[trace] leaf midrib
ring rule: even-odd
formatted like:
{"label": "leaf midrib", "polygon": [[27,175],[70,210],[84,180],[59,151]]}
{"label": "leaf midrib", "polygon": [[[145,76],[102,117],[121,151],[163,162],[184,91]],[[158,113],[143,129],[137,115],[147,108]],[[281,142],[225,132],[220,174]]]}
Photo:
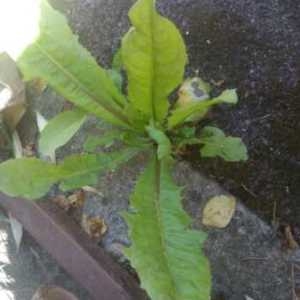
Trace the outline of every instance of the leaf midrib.
{"label": "leaf midrib", "polygon": [[128,153],[124,152],[122,155],[122,160],[120,155],[115,159],[113,160],[109,163],[104,165],[96,164],[96,167],[94,168],[88,168],[83,171],[73,172],[69,175],[65,175],[70,171],[64,171],[63,169],[64,165],[57,165],[59,171],[59,168],[62,168],[62,171],[66,173],[65,174],[60,176],[61,177],[60,180],[62,180],[69,179],[73,177],[77,177],[86,173],[93,173],[101,170],[102,169],[106,169],[107,167],[110,163],[113,164],[120,160],[123,161],[126,156],[128,160],[129,159],[135,155],[138,151],[139,150],[130,150],[132,151],[128,151]]}
{"label": "leaf midrib", "polygon": [[151,41],[151,45],[150,50],[152,59],[151,60],[151,78],[150,83],[151,99],[152,115],[154,120],[156,120],[156,113],[154,97],[154,84],[156,76],[155,67],[155,60],[153,48],[154,48],[154,36],[153,29],[155,25],[154,24],[154,12],[153,8],[151,8],[150,23]]}
{"label": "leaf midrib", "polygon": [[180,295],[178,290],[177,289],[177,285],[175,279],[173,278],[169,260],[168,258],[168,254],[167,247],[165,241],[166,240],[164,232],[164,228],[161,216],[162,214],[160,206],[160,200],[161,194],[160,192],[161,186],[160,182],[161,178],[161,164],[156,154],[155,163],[155,171],[156,177],[155,175],[156,182],[155,186],[156,190],[155,192],[156,196],[154,201],[155,203],[156,214],[158,222],[160,240],[164,258],[165,258],[166,263],[168,270],[169,275],[170,275],[173,288],[172,295],[176,299],[177,299],[177,295]]}
{"label": "leaf midrib", "polygon": [[125,122],[125,124],[130,125],[130,124],[126,117],[122,113],[117,111],[113,108],[106,105],[103,101],[93,94],[89,92],[89,91],[77,78],[54,59],[52,57],[39,43],[37,40],[34,45],[41,52],[44,57],[45,55],[47,59],[50,60],[53,65],[57,68],[68,78],[70,78],[71,81],[75,82],[78,87],[90,98],[96,103],[99,103],[102,107],[104,109],[111,114],[119,119],[123,122]]}

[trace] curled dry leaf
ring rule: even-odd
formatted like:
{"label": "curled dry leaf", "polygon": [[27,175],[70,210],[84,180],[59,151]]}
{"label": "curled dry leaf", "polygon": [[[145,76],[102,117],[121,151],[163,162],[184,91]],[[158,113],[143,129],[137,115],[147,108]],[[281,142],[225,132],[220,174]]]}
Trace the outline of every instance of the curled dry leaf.
{"label": "curled dry leaf", "polygon": [[292,250],[299,249],[299,245],[296,240],[295,241],[294,235],[292,231],[291,226],[287,225],[284,229],[284,233],[288,248]]}
{"label": "curled dry leaf", "polygon": [[83,207],[85,200],[85,194],[83,190],[80,190],[76,192],[68,197],[68,200],[70,204],[71,208],[73,208],[77,209]]}
{"label": "curled dry leaf", "polygon": [[83,214],[81,223],[82,227],[84,230],[89,236],[90,237],[95,240],[101,240],[101,239],[107,231],[107,226],[104,220],[99,217],[90,217],[85,214]]}
{"label": "curled dry leaf", "polygon": [[70,204],[69,200],[68,199],[65,195],[57,195],[56,197],[52,199],[53,202],[61,208],[66,211],[69,211],[71,207]]}
{"label": "curled dry leaf", "polygon": [[79,299],[66,290],[62,288],[54,286],[46,286],[38,289],[31,300],[77,300]]}
{"label": "curled dry leaf", "polygon": [[216,196],[210,199],[207,203],[204,209],[202,223],[207,226],[219,228],[225,228],[230,222],[234,214],[236,206],[236,200],[233,196],[219,195],[221,196]]}
{"label": "curled dry leaf", "polygon": [[89,193],[95,194],[99,196],[103,197],[103,193],[96,189],[96,188],[89,186],[85,186],[81,188],[83,189],[82,190]]}
{"label": "curled dry leaf", "polygon": [[36,151],[35,146],[36,145],[32,143],[27,145],[23,148],[23,156],[28,157],[35,157]]}
{"label": "curled dry leaf", "polygon": [[69,196],[68,197],[64,195],[57,195],[52,201],[61,208],[65,210],[66,211],[68,211],[72,209],[77,209],[81,208],[84,204],[85,200],[85,196],[84,191],[80,190]]}
{"label": "curled dry leaf", "polygon": [[24,84],[21,79],[17,68],[15,62],[5,53],[0,53],[0,83],[2,87],[0,90],[0,118],[7,125],[11,132],[13,132],[17,124],[18,124],[25,112],[25,88]]}
{"label": "curled dry leaf", "polygon": [[28,85],[31,90],[34,94],[35,96],[39,96],[46,90],[47,86],[47,82],[44,80],[40,78],[38,78],[31,81],[30,81]]}

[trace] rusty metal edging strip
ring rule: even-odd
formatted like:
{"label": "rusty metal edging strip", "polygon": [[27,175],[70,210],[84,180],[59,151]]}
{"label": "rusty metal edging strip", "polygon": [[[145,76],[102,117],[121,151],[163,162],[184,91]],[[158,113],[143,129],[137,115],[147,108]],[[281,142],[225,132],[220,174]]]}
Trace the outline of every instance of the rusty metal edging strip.
{"label": "rusty metal edging strip", "polygon": [[0,205],[10,212],[36,240],[42,247],[46,249],[67,272],[85,288],[95,300],[143,300],[147,298],[143,290],[141,290],[135,280],[106,254],[100,247],[90,240],[77,224],[65,213],[48,200],[37,203],[23,199],[12,198],[0,193]]}

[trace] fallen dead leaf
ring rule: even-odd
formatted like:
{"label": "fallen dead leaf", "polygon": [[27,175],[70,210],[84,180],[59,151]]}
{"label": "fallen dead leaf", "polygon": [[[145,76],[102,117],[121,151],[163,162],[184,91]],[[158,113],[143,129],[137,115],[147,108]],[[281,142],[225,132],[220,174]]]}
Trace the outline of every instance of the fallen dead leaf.
{"label": "fallen dead leaf", "polygon": [[236,200],[233,196],[219,195],[221,196],[216,196],[210,199],[207,203],[204,209],[202,223],[207,226],[219,228],[225,228],[230,222],[234,214],[236,207]]}
{"label": "fallen dead leaf", "polygon": [[89,186],[86,186],[82,187],[82,189],[83,191],[98,195],[103,197],[103,193],[100,192],[100,191],[93,187]]}
{"label": "fallen dead leaf", "polygon": [[35,96],[39,96],[44,92],[47,87],[47,82],[45,80],[38,78],[40,79],[35,79],[31,81],[28,83],[28,87],[31,89]]}
{"label": "fallen dead leaf", "polygon": [[107,226],[104,220],[99,217],[90,217],[83,213],[81,223],[83,229],[89,236],[91,238],[95,240],[101,240],[101,239],[107,231]]}
{"label": "fallen dead leaf", "polygon": [[39,288],[34,295],[31,300],[77,300],[79,299],[66,290],[62,288],[54,286],[45,286],[40,288]]}
{"label": "fallen dead leaf", "polygon": [[66,211],[69,211],[71,207],[70,202],[66,196],[64,195],[58,195],[51,200],[62,209]]}
{"label": "fallen dead leaf", "polygon": [[299,245],[295,239],[293,234],[292,231],[291,227],[288,225],[289,226],[285,226],[284,231],[285,236],[287,243],[288,248],[292,250],[298,249],[299,247]]}
{"label": "fallen dead leaf", "polygon": [[1,99],[0,104],[0,117],[5,123],[9,128],[12,133],[16,126],[24,115],[26,106],[25,103],[25,88],[24,84],[21,79],[15,62],[5,53],[0,53],[0,82],[3,88],[0,92]]}
{"label": "fallen dead leaf", "polygon": [[35,144],[31,143],[33,144],[30,144],[26,145],[23,149],[23,156],[28,157],[34,157],[36,153],[35,146]]}
{"label": "fallen dead leaf", "polygon": [[211,82],[214,86],[219,87],[221,87],[223,84],[224,86],[225,80],[221,79],[223,80],[214,81],[216,80],[212,79]]}
{"label": "fallen dead leaf", "polygon": [[72,209],[77,209],[81,208],[84,204],[85,200],[85,194],[83,190],[80,190],[69,196],[68,197],[64,195],[58,195],[52,199],[53,202],[61,208],[67,212],[71,210]]}
{"label": "fallen dead leaf", "polygon": [[68,197],[68,201],[69,201],[71,207],[77,209],[83,207],[85,200],[85,194],[83,190],[80,190],[76,192]]}

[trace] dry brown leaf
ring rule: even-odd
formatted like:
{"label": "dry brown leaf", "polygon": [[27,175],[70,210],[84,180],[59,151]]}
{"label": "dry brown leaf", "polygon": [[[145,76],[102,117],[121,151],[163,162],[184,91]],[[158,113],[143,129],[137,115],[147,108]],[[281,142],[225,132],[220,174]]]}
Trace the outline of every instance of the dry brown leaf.
{"label": "dry brown leaf", "polygon": [[40,95],[44,92],[47,87],[47,82],[45,80],[41,79],[35,79],[29,82],[29,88],[31,89],[35,96],[39,96]]}
{"label": "dry brown leaf", "polygon": [[91,238],[95,240],[101,240],[101,239],[107,231],[107,226],[104,220],[99,217],[90,217],[85,214],[83,214],[81,223],[82,227],[84,230],[89,236]]}
{"label": "dry brown leaf", "polygon": [[221,87],[223,84],[224,86],[225,80],[221,79],[223,80],[214,81],[216,80],[212,79],[211,82],[214,86],[219,87]]}
{"label": "dry brown leaf", "polygon": [[299,245],[295,239],[293,234],[292,231],[291,227],[288,225],[289,226],[285,226],[284,231],[285,236],[287,243],[288,248],[294,250],[299,248]]}
{"label": "dry brown leaf", "polygon": [[1,98],[0,105],[0,117],[5,123],[9,128],[12,133],[19,122],[23,116],[25,112],[25,88],[24,84],[21,79],[17,68],[15,62],[5,53],[0,53],[0,82],[2,87],[0,93]]}
{"label": "dry brown leaf", "polygon": [[100,191],[93,187],[89,186],[86,186],[82,187],[82,189],[83,191],[98,195],[102,197],[103,197],[103,193],[100,192]]}
{"label": "dry brown leaf", "polygon": [[69,211],[71,207],[70,202],[66,196],[64,195],[57,195],[56,197],[52,199],[53,202],[61,208],[66,211]]}
{"label": "dry brown leaf", "polygon": [[236,206],[236,199],[231,196],[221,195],[212,198],[208,201],[204,209],[202,223],[207,226],[219,228],[225,228],[230,222],[234,214]]}
{"label": "dry brown leaf", "polygon": [[77,300],[79,299],[66,290],[62,288],[53,286],[46,286],[38,289],[34,295],[31,300]]}
{"label": "dry brown leaf", "polygon": [[83,190],[79,190],[81,191],[78,191],[68,197],[68,201],[69,201],[71,207],[77,209],[83,207],[85,200],[85,194]]}
{"label": "dry brown leaf", "polygon": [[35,144],[32,143],[27,145],[23,148],[23,156],[28,157],[34,157],[36,153]]}
{"label": "dry brown leaf", "polygon": [[85,196],[84,191],[80,190],[69,196],[68,197],[64,195],[57,195],[54,199],[53,197],[52,201],[61,208],[68,212],[69,211],[72,209],[77,209],[81,208],[84,204],[85,200]]}

